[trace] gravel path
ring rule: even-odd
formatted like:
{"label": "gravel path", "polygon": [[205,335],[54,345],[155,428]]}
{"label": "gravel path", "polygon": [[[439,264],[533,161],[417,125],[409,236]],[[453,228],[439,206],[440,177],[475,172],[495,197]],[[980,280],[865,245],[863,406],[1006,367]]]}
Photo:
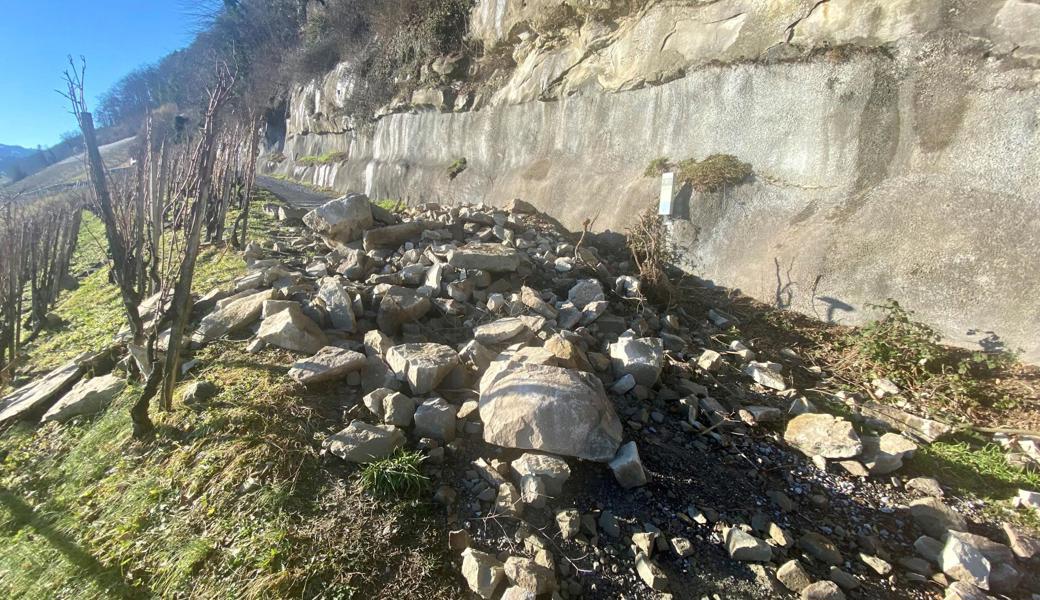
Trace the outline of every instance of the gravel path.
{"label": "gravel path", "polygon": [[293,207],[309,210],[320,206],[336,196],[330,194],[316,191],[301,184],[257,174],[257,184],[261,187],[268,190],[280,199]]}

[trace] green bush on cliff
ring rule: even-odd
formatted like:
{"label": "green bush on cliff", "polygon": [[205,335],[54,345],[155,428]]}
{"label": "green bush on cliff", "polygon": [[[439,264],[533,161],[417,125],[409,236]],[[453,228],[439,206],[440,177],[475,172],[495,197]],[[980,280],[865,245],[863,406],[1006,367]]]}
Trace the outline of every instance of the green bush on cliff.
{"label": "green bush on cliff", "polygon": [[659,177],[669,170],[671,166],[670,159],[667,157],[661,156],[663,157],[658,157],[650,161],[644,172],[644,177]]}
{"label": "green bush on cliff", "polygon": [[714,192],[730,186],[740,184],[753,173],[751,165],[743,162],[731,155],[725,154],[713,154],[701,161],[691,158],[678,163],[678,179],[683,184],[690,184],[697,192]]}
{"label": "green bush on cliff", "polygon": [[296,160],[296,164],[303,166],[317,166],[346,161],[349,157],[348,153],[340,151],[334,151],[319,155],[303,156]]}
{"label": "green bush on cliff", "polygon": [[447,169],[447,175],[449,179],[453,180],[467,168],[467,159],[463,157],[455,159]]}

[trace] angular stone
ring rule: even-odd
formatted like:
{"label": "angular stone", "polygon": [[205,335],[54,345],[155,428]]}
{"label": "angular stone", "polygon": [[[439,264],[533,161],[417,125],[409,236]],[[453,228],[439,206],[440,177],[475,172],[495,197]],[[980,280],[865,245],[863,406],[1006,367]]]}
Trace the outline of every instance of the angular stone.
{"label": "angular stone", "polygon": [[481,344],[493,346],[507,342],[528,331],[526,324],[519,318],[512,317],[508,318],[504,318],[475,327],[473,331],[474,340]]}
{"label": "angular stone", "polygon": [[940,498],[945,495],[940,483],[936,479],[927,477],[915,477],[906,482],[905,487],[909,490],[914,490],[926,495]]}
{"label": "angular stone", "polygon": [[835,566],[831,566],[828,576],[830,580],[838,584],[843,590],[850,590],[858,588],[861,584],[858,578]]}
{"label": "angular stone", "polygon": [[75,416],[93,414],[101,411],[126,387],[126,380],[114,374],[110,374],[80,381],[42,416],[41,422],[52,421],[63,422]]}
{"label": "angular stone", "polygon": [[368,229],[363,235],[363,246],[366,251],[378,249],[387,249],[396,250],[406,242],[413,239],[418,239],[427,225],[421,222],[409,222],[384,227]]}
{"label": "angular stone", "polygon": [[892,565],[886,561],[878,557],[862,553],[860,555],[860,560],[880,576],[887,576],[892,570]]}
{"label": "angular stone", "polygon": [[348,427],[328,438],[325,443],[329,452],[348,462],[365,463],[388,457],[396,450],[404,445],[406,439],[403,431],[391,426],[370,425],[359,420],[353,420]]}
{"label": "angular stone", "polygon": [[83,373],[84,369],[81,362],[87,355],[82,355],[35,381],[20,388],[0,399],[0,423],[26,418],[39,416],[59,395],[73,385]]}
{"label": "angular stone", "polygon": [[260,317],[264,301],[278,298],[279,294],[276,290],[269,289],[244,296],[235,300],[205,316],[200,322],[191,338],[198,343],[205,343],[250,325]]}
{"label": "angular stone", "polygon": [[350,333],[356,331],[356,322],[353,305],[353,300],[336,277],[326,277],[321,280],[317,296],[324,304],[334,328]]}
{"label": "angular stone", "polygon": [[664,352],[662,339],[658,338],[645,338],[623,337],[609,346],[609,351],[615,373],[618,377],[628,374],[632,374],[638,384],[650,387],[656,383],[662,369]]}
{"label": "angular stone", "polygon": [[351,280],[358,281],[364,279],[369,272],[372,262],[371,258],[361,250],[353,248],[339,248],[337,253],[344,257],[337,267],[336,271]]}
{"label": "angular stone", "polygon": [[527,286],[522,286],[520,294],[521,302],[526,306],[540,315],[548,319],[554,319],[558,315],[557,310],[543,300],[539,292]]}
{"label": "angular stone", "polygon": [[552,496],[559,496],[562,492],[564,483],[571,477],[571,470],[565,460],[555,456],[527,452],[511,462],[510,466],[517,480],[526,476],[537,476],[545,483],[546,493]]}
{"label": "angular stone", "polygon": [[798,539],[798,547],[814,558],[828,565],[840,565],[843,561],[843,557],[837,547],[830,539],[816,532],[806,532]]}
{"label": "angular stone", "polygon": [[352,193],[331,201],[305,214],[303,220],[308,227],[323,238],[330,247],[337,248],[345,247],[347,243],[360,239],[364,231],[370,228],[374,225],[371,206],[367,197],[363,194]]}
{"label": "angular stone", "polygon": [[753,536],[737,527],[731,527],[726,531],[725,538],[726,549],[732,559],[736,560],[754,562],[769,562],[772,558],[772,550],[766,542]]}
{"label": "angular stone", "polygon": [[1024,531],[1008,523],[1003,523],[1002,527],[1009,540],[1009,545],[1013,552],[1020,558],[1027,560],[1032,558],[1040,553],[1040,539],[1031,536]]}
{"label": "angular stone", "polygon": [[292,351],[310,354],[317,353],[328,344],[328,338],[318,325],[303,313],[299,306],[295,305],[278,312],[263,321],[257,333],[257,338],[270,345]]}
{"label": "angular stone", "polygon": [[379,329],[389,335],[398,335],[403,324],[419,321],[430,310],[431,304],[428,298],[409,288],[393,286],[380,298],[377,319]]}
{"label": "angular stone", "polygon": [[495,502],[495,513],[502,516],[518,518],[522,515],[523,509],[523,504],[518,489],[511,483],[505,482],[499,485]]}
{"label": "angular stone", "polygon": [[384,423],[401,427],[407,427],[412,425],[413,417],[416,412],[416,404],[415,400],[399,392],[393,392],[382,398],[382,419]]}
{"label": "angular stone", "polygon": [[756,382],[765,387],[781,391],[785,390],[787,386],[781,373],[783,367],[779,363],[771,362],[751,362],[744,367],[744,373],[749,376]]}
{"label": "angular stone", "polygon": [[951,535],[947,538],[940,557],[939,566],[945,574],[956,580],[966,582],[984,590],[988,590],[990,586],[989,580],[991,568],[991,563],[985,557],[980,550],[969,544],[959,536]]}
{"label": "angular stone", "polygon": [[565,338],[561,334],[556,334],[549,338],[542,347],[557,357],[556,364],[561,367],[571,369],[575,369],[590,372],[594,371],[584,351],[575,343]]}
{"label": "angular stone", "polygon": [[967,544],[975,548],[979,551],[989,560],[992,565],[1003,563],[1013,563],[1015,559],[1015,555],[1009,547],[1000,543],[983,536],[961,531],[950,531],[948,535],[959,538],[962,542]]}
{"label": "angular stone", "polygon": [[800,600],[845,600],[846,597],[837,584],[831,581],[817,581],[804,588],[801,593]]}
{"label": "angular stone", "polygon": [[444,442],[449,442],[455,439],[456,431],[456,408],[440,397],[424,402],[415,408],[414,417],[414,431],[417,437],[428,437]]}
{"label": "angular stone", "polygon": [[210,381],[202,380],[197,380],[189,383],[185,386],[181,394],[181,400],[184,404],[189,405],[200,404],[215,396],[219,391],[218,387]]}
{"label": "angular stone", "polygon": [[860,407],[860,411],[865,417],[929,443],[936,441],[938,438],[951,432],[953,428],[940,422],[916,416],[901,410],[893,406],[872,402],[864,402]]}
{"label": "angular stone", "polygon": [[625,489],[629,489],[646,485],[647,477],[639,456],[638,449],[633,440],[620,447],[615,457],[609,464],[618,483]]}
{"label": "angular stone", "polygon": [[945,537],[946,533],[950,530],[962,531],[968,528],[964,518],[937,498],[930,497],[913,500],[910,504],[909,510],[914,521],[923,531],[934,538],[941,539]]}
{"label": "angular stone", "polygon": [[519,483],[521,496],[524,503],[535,508],[543,508],[548,498],[544,481],[539,477],[532,475],[526,475],[521,478]]}
{"label": "angular stone", "polygon": [[779,567],[776,573],[776,577],[786,588],[795,593],[798,593],[810,585],[812,581],[809,575],[796,558],[788,561]]}
{"label": "angular stone", "polygon": [[536,595],[548,594],[556,590],[557,586],[555,574],[552,570],[529,559],[518,557],[509,557],[506,561],[504,567],[506,576],[512,584]]}
{"label": "angular stone", "polygon": [[295,381],[303,385],[311,385],[334,380],[344,377],[350,373],[364,369],[366,365],[366,357],[360,353],[332,346],[324,346],[312,357],[296,361],[289,370],[288,376]]}
{"label": "angular stone", "polygon": [[976,587],[966,582],[955,581],[947,587],[944,600],[993,600],[993,597]]}
{"label": "angular stone", "polygon": [[667,576],[661,568],[656,564],[644,553],[638,553],[636,557],[636,567],[637,573],[645,584],[652,589],[658,592],[666,592],[669,588],[669,582]]}
{"label": "angular stone", "polygon": [[606,296],[603,292],[603,286],[598,279],[583,279],[575,283],[567,293],[567,299],[580,311],[585,310],[585,307],[594,302],[601,302],[606,300]]}
{"label": "angular stone", "polygon": [[450,250],[447,255],[448,263],[455,268],[481,270],[491,272],[511,272],[516,271],[520,263],[520,257],[516,250],[502,244],[482,243],[471,243],[464,246]]}
{"label": "angular stone", "polygon": [[824,413],[806,413],[795,417],[789,421],[784,434],[784,441],[809,456],[820,456],[830,459],[840,459],[856,457],[862,451],[863,445],[851,423],[843,419]]}
{"label": "angular stone", "polygon": [[420,395],[428,393],[438,386],[459,362],[459,355],[448,346],[430,343],[414,343],[394,346],[389,349],[386,356],[387,363],[399,379],[408,383],[413,394]]}
{"label": "angular stone", "polygon": [[484,424],[483,437],[486,442],[506,447],[532,450],[577,457],[600,462],[608,462],[614,458],[621,440],[621,424],[598,379],[584,372],[549,366],[511,361],[495,361],[480,380],[480,417]]}
{"label": "angular stone", "polygon": [[711,372],[718,370],[724,363],[723,359],[721,354],[711,349],[705,349],[697,359],[697,366],[706,371]]}
{"label": "angular stone", "polygon": [[580,532],[581,516],[579,512],[575,509],[566,509],[555,512],[555,519],[560,530],[562,539],[571,539]]}
{"label": "angular stone", "polygon": [[467,547],[462,553],[462,574],[472,592],[486,600],[493,598],[497,589],[505,579],[504,564],[490,554]]}

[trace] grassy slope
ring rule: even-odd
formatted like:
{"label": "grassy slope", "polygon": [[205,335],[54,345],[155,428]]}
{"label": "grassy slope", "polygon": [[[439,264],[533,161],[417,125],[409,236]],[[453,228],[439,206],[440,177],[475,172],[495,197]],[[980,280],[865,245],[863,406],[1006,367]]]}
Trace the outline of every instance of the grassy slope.
{"label": "grassy slope", "polygon": [[[139,388],[133,385],[106,411],[97,417],[41,427],[20,424],[0,434],[0,598],[192,597],[196,598],[351,597],[358,593],[377,596],[458,597],[442,548],[433,545],[442,538],[427,505],[378,502],[357,491],[336,463],[328,464],[317,453],[317,441],[338,426],[317,410],[336,390],[302,395],[286,383],[285,372],[293,357],[277,349],[250,356],[243,351],[244,341],[217,341],[195,355],[203,365],[192,376],[220,383],[220,394],[203,408],[191,409],[177,402],[172,412],[154,414],[160,432],[154,441],[142,444],[131,439],[128,408]],[[122,322],[118,298],[102,270],[87,277],[80,288],[66,295],[56,310],[70,322],[67,330],[45,334],[31,350],[30,364],[37,369],[107,341]],[[195,289],[204,290],[245,270],[237,254],[213,249],[201,255]],[[256,218],[256,233],[262,235],[272,224]],[[98,225],[87,218],[84,231]]]}

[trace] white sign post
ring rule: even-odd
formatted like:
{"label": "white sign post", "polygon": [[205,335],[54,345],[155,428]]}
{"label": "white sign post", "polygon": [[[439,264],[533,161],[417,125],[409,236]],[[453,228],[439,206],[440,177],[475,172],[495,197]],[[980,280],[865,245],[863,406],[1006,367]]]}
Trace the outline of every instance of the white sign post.
{"label": "white sign post", "polygon": [[664,216],[671,217],[673,213],[674,184],[675,176],[674,172],[667,172],[662,175],[660,196],[659,205],[659,215]]}

